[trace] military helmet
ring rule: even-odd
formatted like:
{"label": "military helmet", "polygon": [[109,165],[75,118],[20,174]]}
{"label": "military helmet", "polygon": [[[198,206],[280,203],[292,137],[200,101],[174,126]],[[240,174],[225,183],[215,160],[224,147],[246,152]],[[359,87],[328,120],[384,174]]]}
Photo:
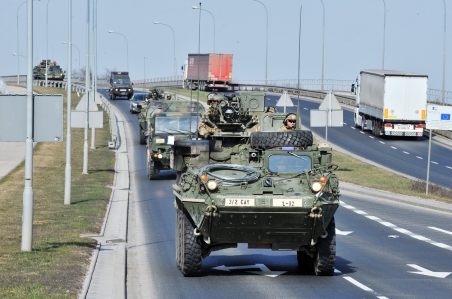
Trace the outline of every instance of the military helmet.
{"label": "military helmet", "polygon": [[284,125],[287,125],[287,122],[288,120],[293,121],[295,122],[297,119],[297,117],[295,113],[291,113],[287,114],[283,122]]}
{"label": "military helmet", "polygon": [[267,107],[267,108],[265,112],[268,113],[276,113],[277,111],[277,109],[275,107],[271,106]]}

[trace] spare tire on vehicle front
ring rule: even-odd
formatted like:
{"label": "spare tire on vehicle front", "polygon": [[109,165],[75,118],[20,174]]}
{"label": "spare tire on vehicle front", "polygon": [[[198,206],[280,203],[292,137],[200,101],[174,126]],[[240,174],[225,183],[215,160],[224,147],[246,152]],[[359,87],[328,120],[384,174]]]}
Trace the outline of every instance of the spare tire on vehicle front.
{"label": "spare tire on vehicle front", "polygon": [[265,149],[275,147],[286,146],[290,146],[301,147],[305,148],[313,144],[313,136],[311,131],[307,130],[295,130],[293,131],[288,131],[266,132],[257,132],[251,133],[250,138],[250,143],[251,147],[258,149]]}

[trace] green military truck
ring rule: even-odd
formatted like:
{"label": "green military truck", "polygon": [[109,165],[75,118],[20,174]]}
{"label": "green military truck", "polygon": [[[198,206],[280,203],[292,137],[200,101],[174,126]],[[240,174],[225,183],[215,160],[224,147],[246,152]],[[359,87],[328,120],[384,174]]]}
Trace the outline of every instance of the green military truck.
{"label": "green military truck", "polygon": [[129,74],[129,72],[119,72],[115,71],[110,73],[109,86],[110,86],[109,91],[109,99],[114,100],[118,97],[125,97],[128,99],[132,98],[133,92],[133,84],[130,79]]}
{"label": "green military truck", "polygon": [[188,112],[163,112],[163,109],[158,109],[153,116],[151,131],[150,130],[147,146],[147,171],[149,179],[153,180],[153,179],[157,178],[161,170],[169,170],[173,168],[172,161],[173,163],[174,142],[181,140],[190,140],[196,137],[198,125],[199,125],[201,113],[197,112],[192,113]]}
{"label": "green military truck", "polygon": [[198,276],[202,269],[202,259],[208,257],[212,251],[238,247],[237,243],[247,243],[248,248],[262,248],[285,251],[291,250],[296,252],[299,267],[302,271],[327,276],[334,274],[336,252],[335,213],[339,206],[339,181],[334,171],[337,167],[332,161],[332,148],[326,144],[313,144],[313,134],[307,130],[277,131],[285,115],[264,113],[265,95],[243,93],[239,95],[215,95],[211,106],[200,121],[206,129],[202,139],[175,140],[172,167],[178,174],[174,186],[176,217],[176,262],[184,276]]}
{"label": "green military truck", "polygon": [[[51,62],[51,60],[47,60],[47,78],[48,80],[52,80],[63,81],[64,77],[65,77],[65,73],[60,66],[56,64],[56,61]],[[33,72],[33,78],[39,80],[45,80],[46,78],[46,60],[42,60],[38,65],[34,67]]]}

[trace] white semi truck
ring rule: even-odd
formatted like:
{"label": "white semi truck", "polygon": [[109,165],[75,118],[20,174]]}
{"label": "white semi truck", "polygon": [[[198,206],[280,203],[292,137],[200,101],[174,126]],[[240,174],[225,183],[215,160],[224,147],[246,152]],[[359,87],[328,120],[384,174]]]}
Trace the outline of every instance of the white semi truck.
{"label": "white semi truck", "polygon": [[378,136],[398,136],[417,137],[423,135],[423,129],[426,118],[427,90],[428,76],[419,74],[387,70],[362,70],[360,73],[356,102],[356,108],[354,116],[354,121],[355,127],[364,130],[371,130],[373,135]]}

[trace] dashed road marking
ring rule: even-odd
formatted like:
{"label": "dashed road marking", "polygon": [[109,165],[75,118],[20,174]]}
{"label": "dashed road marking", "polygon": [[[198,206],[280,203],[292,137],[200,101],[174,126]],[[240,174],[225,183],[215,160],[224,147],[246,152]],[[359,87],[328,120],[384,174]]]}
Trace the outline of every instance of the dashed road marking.
{"label": "dashed road marking", "polygon": [[398,149],[396,147],[392,146],[391,147],[391,148],[396,149]]}
{"label": "dashed road marking", "polygon": [[448,234],[452,235],[452,232],[450,231],[445,230],[435,227],[428,227],[428,228],[442,232]]}
{"label": "dashed road marking", "polygon": [[411,153],[404,151],[403,152],[403,153],[409,155]]}
{"label": "dashed road marking", "polygon": [[361,134],[366,134],[362,131],[360,131]]}
{"label": "dashed road marking", "polygon": [[384,144],[386,143],[382,141],[378,141],[382,144]]}
{"label": "dashed road marking", "polygon": [[368,137],[374,139],[374,137],[372,136],[370,136]]}
{"label": "dashed road marking", "polygon": [[422,157],[416,156],[416,158],[420,159],[424,159]]}
{"label": "dashed road marking", "polygon": [[439,164],[437,162],[433,161],[431,161],[431,163],[435,164]]}
{"label": "dashed road marking", "polygon": [[[366,218],[373,220],[385,226],[389,227],[398,232],[411,237],[418,240],[423,241],[430,244],[447,250],[452,251],[452,246],[434,241],[429,238],[416,234],[408,230],[399,227],[394,224],[385,221],[378,217],[370,215],[367,215]],[[365,212],[357,209],[352,206],[348,205],[342,201],[341,200],[341,205],[348,209],[352,210],[354,212],[360,214],[365,213],[364,215],[368,214]],[[442,231],[440,229],[429,227],[430,228],[438,230]],[[446,232],[451,234],[452,236],[452,232],[447,232],[446,230]]]}
{"label": "dashed road marking", "polygon": [[[365,291],[369,292],[376,296],[377,298],[382,299],[388,299],[388,298],[379,294],[372,289],[368,287],[354,279],[346,275],[345,274],[343,278],[350,282],[354,285],[360,288]],[[340,270],[336,269],[334,269],[334,273],[338,274],[342,274],[342,272]]]}
{"label": "dashed road marking", "polygon": [[446,166],[446,168],[451,169],[452,169],[452,167],[448,166]]}

